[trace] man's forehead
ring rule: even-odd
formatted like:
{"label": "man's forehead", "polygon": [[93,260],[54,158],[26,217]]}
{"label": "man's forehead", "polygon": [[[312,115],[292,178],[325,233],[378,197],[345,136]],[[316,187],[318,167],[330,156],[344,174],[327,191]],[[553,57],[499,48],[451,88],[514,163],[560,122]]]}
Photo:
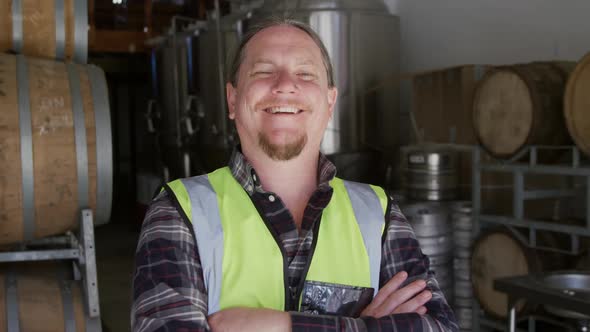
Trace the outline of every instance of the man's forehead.
{"label": "man's forehead", "polygon": [[278,25],[263,29],[257,33],[249,40],[245,46],[245,56],[251,55],[251,60],[255,62],[263,62],[269,60],[265,54],[267,50],[275,45],[278,47],[292,47],[296,57],[295,61],[299,63],[314,63],[314,57],[321,56],[321,50],[309,34],[303,30],[296,27],[285,25]]}

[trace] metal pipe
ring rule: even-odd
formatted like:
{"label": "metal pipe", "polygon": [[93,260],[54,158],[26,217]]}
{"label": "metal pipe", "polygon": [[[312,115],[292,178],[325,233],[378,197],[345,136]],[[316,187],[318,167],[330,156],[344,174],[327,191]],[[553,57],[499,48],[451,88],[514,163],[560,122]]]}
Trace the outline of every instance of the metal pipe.
{"label": "metal pipe", "polygon": [[548,222],[537,221],[523,218],[524,219],[516,220],[511,217],[492,215],[486,215],[480,214],[478,217],[480,222],[484,223],[506,225],[517,227],[530,228],[533,224],[536,229],[568,234],[577,234],[581,236],[590,236],[590,229],[582,226],[572,226]]}
{"label": "metal pipe", "polygon": [[[224,43],[222,42],[221,23],[221,14],[219,0],[215,0],[215,18],[216,34],[217,44],[218,66],[218,76],[219,80],[218,84],[219,92],[220,110],[222,118],[226,115],[225,90],[224,67],[224,60],[225,56]],[[227,121],[221,121],[222,126],[221,131],[223,134],[227,133]],[[223,145],[225,146],[227,144],[226,137],[224,137]]]}
{"label": "metal pipe", "polygon": [[57,249],[55,250],[38,250],[28,251],[10,252],[6,252],[0,253],[0,262],[11,262],[34,261],[57,260],[74,259],[78,259],[80,255],[80,251],[76,249]]}
{"label": "metal pipe", "polygon": [[174,111],[176,114],[176,134],[175,132],[176,143],[179,148],[182,144],[181,139],[180,118],[181,120],[180,103],[180,94],[178,86],[179,75],[178,70],[178,60],[176,34],[176,17],[172,17],[172,32],[173,72],[173,82],[175,94],[174,103]]}

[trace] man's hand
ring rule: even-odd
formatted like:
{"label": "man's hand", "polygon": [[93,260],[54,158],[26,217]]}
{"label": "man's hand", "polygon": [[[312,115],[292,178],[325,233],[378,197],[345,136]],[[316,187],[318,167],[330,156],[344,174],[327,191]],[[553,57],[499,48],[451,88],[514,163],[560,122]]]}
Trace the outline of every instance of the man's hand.
{"label": "man's hand", "polygon": [[286,312],[269,309],[239,308],[229,308],[208,316],[208,322],[213,332],[240,331],[248,332],[249,331],[264,331],[291,332],[291,320],[290,315]]}
{"label": "man's hand", "polygon": [[360,316],[369,316],[377,318],[397,313],[410,313],[414,312],[423,315],[427,312],[426,307],[423,305],[432,298],[432,292],[425,290],[426,282],[423,280],[417,280],[402,288],[398,288],[408,277],[407,272],[403,271],[396,274],[386,285],[381,288],[373,300],[362,312]]}

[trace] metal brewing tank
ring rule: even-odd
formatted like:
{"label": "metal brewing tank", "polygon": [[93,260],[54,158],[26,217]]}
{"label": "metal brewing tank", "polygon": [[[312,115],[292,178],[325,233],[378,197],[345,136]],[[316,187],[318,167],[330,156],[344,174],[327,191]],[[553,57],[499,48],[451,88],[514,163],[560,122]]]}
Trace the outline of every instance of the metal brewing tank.
{"label": "metal brewing tank", "polygon": [[194,37],[190,34],[169,34],[151,50],[152,99],[148,105],[147,115],[151,122],[148,126],[148,131],[156,133],[157,142],[155,154],[161,164],[163,175],[170,180],[175,178],[193,175],[196,163],[191,155],[194,149],[193,127],[198,117],[198,102],[196,85],[193,78],[194,46],[193,47]]}
{"label": "metal brewing tank", "polygon": [[[334,115],[329,124],[320,149],[339,166],[339,175],[349,179],[364,180],[369,176],[376,173],[375,159],[367,151],[398,149],[399,89],[399,18],[389,13],[387,6],[380,0],[336,0],[266,1],[259,7],[250,11],[245,15],[232,14],[222,17],[219,23],[214,20],[210,20],[210,27],[199,36],[201,94],[205,108],[204,129],[199,137],[200,141],[209,146],[226,147],[236,141],[230,139],[233,126],[228,119],[225,101],[225,82],[220,82],[219,67],[220,59],[226,59],[241,39],[241,33],[257,21],[268,16],[288,17],[308,23],[320,36],[325,44],[333,62],[336,84],[339,94]],[[215,32],[215,23],[220,25],[220,32]],[[225,76],[228,67],[225,63],[222,70]]]}

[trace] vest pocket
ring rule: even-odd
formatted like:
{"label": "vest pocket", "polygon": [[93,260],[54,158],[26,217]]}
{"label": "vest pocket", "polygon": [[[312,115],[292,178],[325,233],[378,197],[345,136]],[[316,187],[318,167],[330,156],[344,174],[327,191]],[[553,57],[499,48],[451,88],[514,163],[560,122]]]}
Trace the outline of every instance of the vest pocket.
{"label": "vest pocket", "polygon": [[354,317],[358,317],[364,308],[372,301],[374,292],[373,288],[346,285],[314,281],[306,281],[302,293],[302,297],[300,311],[305,313]]}

